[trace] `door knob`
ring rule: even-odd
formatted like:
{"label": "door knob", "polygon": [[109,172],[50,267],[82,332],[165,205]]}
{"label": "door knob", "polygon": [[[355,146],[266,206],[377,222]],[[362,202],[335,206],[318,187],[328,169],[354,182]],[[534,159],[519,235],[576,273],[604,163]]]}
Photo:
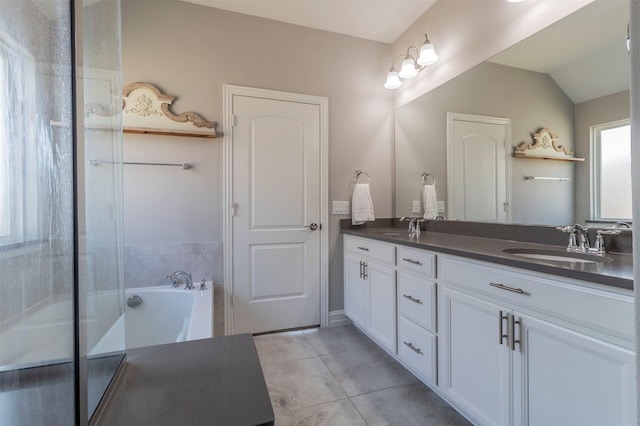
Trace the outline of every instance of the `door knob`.
{"label": "door knob", "polygon": [[318,225],[316,223],[312,223],[309,225],[305,226],[305,228],[309,228],[310,230],[315,231],[317,228],[318,230]]}

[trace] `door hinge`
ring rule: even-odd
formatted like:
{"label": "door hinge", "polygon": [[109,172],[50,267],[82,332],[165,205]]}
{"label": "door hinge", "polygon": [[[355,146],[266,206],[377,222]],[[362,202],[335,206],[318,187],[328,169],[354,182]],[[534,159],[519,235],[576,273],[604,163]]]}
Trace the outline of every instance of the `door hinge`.
{"label": "door hinge", "polygon": [[509,204],[508,202],[504,202],[503,204],[504,212],[509,212]]}
{"label": "door hinge", "polygon": [[232,127],[236,127],[237,125],[237,115],[233,114],[235,115],[232,115]]}
{"label": "door hinge", "polygon": [[230,212],[232,217],[235,217],[237,212],[237,203],[232,203],[231,206],[231,212]]}
{"label": "door hinge", "polygon": [[231,294],[230,299],[231,306],[234,307],[235,305],[235,294]]}

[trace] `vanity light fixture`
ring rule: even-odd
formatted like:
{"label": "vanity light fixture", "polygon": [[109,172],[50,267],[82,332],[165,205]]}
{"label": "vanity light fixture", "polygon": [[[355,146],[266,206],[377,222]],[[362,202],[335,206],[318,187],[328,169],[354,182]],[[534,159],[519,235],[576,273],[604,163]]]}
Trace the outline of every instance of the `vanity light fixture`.
{"label": "vanity light fixture", "polygon": [[[435,52],[433,45],[428,38],[427,34],[425,34],[425,40],[419,50],[416,46],[409,46],[406,53],[398,56],[393,60],[385,82],[384,87],[388,89],[394,89],[399,88],[402,84],[401,78],[406,79],[412,78],[429,65],[431,65],[438,61],[438,56]],[[403,58],[399,73],[396,69],[394,65],[399,58]],[[417,58],[411,54],[411,49],[414,49]]]}
{"label": "vanity light fixture", "polygon": [[526,0],[507,0],[508,2],[513,3],[517,3],[525,1]]}

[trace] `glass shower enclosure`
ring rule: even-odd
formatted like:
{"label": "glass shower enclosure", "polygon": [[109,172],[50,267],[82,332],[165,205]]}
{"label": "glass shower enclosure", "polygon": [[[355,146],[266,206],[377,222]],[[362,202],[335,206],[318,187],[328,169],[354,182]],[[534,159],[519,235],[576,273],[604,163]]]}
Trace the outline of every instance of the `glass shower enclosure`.
{"label": "glass shower enclosure", "polygon": [[118,320],[124,313],[122,258],[122,136],[121,127],[120,0],[0,0],[0,195],[0,424],[23,425],[83,425],[89,423],[100,401],[124,358],[124,338],[105,340],[105,336],[124,336],[124,331],[112,332],[124,322]]}

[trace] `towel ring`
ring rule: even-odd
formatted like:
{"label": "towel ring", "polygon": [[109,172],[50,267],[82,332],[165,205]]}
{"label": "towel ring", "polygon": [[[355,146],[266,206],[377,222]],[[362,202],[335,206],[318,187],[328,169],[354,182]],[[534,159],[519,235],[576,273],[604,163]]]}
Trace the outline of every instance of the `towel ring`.
{"label": "towel ring", "polygon": [[431,182],[430,185],[436,184],[435,183],[435,178],[432,174],[425,172],[424,171],[421,175],[421,180],[423,185],[427,185],[428,184],[427,181],[430,177],[431,178]]}
{"label": "towel ring", "polygon": [[354,183],[359,183],[358,180],[358,179],[361,175],[365,175],[367,178],[367,182],[365,183],[370,183],[370,178],[367,172],[358,169],[355,171],[354,178]]}

